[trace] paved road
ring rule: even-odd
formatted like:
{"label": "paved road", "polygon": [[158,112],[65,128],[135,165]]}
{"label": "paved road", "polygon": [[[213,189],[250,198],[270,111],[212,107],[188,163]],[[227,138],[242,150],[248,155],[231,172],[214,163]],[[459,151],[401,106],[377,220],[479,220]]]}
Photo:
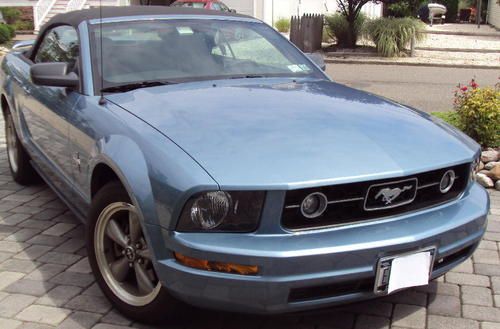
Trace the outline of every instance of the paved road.
{"label": "paved road", "polygon": [[375,93],[428,112],[439,111],[446,111],[452,109],[453,93],[458,83],[467,83],[472,77],[481,85],[494,85],[500,76],[500,72],[496,70],[486,69],[433,68],[429,67],[402,66],[392,65],[363,65],[341,64],[329,64],[326,71],[335,81],[346,84],[352,87]]}
{"label": "paved road", "polygon": [[[3,120],[0,118],[0,329],[74,329],[89,328],[96,329],[151,328],[131,321],[117,313],[103,296],[96,284],[89,267],[84,246],[84,229],[53,192],[44,185],[24,187],[12,182],[6,158]],[[206,311],[193,311],[190,317],[181,325],[161,326],[168,329],[385,329],[496,329],[500,328],[500,260],[498,251],[500,246],[500,192],[491,191],[492,211],[487,234],[472,258],[428,286],[408,290],[380,299],[307,313],[268,317],[237,315]]]}

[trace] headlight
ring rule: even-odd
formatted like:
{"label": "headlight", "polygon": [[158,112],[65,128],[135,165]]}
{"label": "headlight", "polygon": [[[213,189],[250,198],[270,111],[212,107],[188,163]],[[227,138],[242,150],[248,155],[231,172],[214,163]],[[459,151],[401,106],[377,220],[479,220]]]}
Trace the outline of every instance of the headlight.
{"label": "headlight", "polygon": [[229,212],[231,205],[231,198],[228,193],[220,191],[210,192],[203,194],[194,200],[193,204],[190,210],[190,217],[192,222],[202,229],[213,229],[220,225]]}
{"label": "headlight", "polygon": [[255,191],[234,191],[230,192],[220,191],[211,191],[197,194],[190,199],[184,207],[177,227],[177,231],[186,232],[250,232],[256,229],[259,221],[265,195],[265,192]]}

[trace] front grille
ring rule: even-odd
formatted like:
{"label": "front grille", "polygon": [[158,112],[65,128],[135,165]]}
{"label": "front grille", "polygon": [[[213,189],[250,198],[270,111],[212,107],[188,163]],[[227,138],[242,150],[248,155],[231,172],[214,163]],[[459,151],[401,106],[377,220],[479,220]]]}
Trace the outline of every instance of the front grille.
{"label": "front grille", "polygon": [[[315,228],[357,222],[401,214],[437,205],[457,198],[464,190],[469,179],[470,163],[463,164],[404,177],[329,186],[288,191],[286,195],[282,218],[283,227],[294,230]],[[392,188],[395,182],[413,182],[418,181],[416,191],[407,191],[409,202],[399,205],[394,201],[395,206],[391,208],[385,208],[379,209],[375,207],[366,208],[369,202],[365,200],[367,195],[374,196],[369,190],[372,186],[382,187],[386,184]],[[313,219],[303,216],[300,206],[304,198],[314,192],[321,192],[327,197],[328,207],[322,215]],[[439,186],[442,176],[449,170],[454,170],[456,177],[453,186],[447,193],[441,193]]]}

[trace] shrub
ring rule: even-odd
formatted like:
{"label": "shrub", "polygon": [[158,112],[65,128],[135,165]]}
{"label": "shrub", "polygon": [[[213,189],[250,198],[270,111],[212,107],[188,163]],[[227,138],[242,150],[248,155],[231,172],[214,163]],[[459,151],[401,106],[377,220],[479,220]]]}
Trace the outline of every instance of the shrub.
{"label": "shrub", "polygon": [[[423,4],[428,2],[428,0],[400,0],[396,2],[389,2],[387,9],[387,15],[394,17],[416,17],[419,9]],[[449,0],[454,1],[459,2],[456,0]]]}
{"label": "shrub", "polygon": [[370,39],[375,43],[378,53],[386,57],[391,57],[403,55],[404,50],[414,36],[418,40],[423,39],[423,34],[416,32],[420,29],[423,29],[423,23],[417,19],[409,18],[379,18],[367,22],[365,26],[365,30]]}
{"label": "shrub", "polygon": [[14,28],[10,25],[4,24],[0,24],[0,44],[3,43],[4,43],[10,40],[14,37]]}
{"label": "shrub", "polygon": [[20,17],[22,13],[21,12],[21,11],[15,8],[9,7],[2,7],[4,8],[0,8],[1,14],[2,12],[3,17],[8,24],[12,24],[16,22]]}
{"label": "shrub", "polygon": [[447,112],[432,112],[431,114],[443,120],[449,124],[461,130],[463,129],[461,123],[460,124],[460,119],[457,112],[455,111],[451,111]]}
{"label": "shrub", "polygon": [[30,31],[34,30],[34,26],[32,21],[24,20],[26,21],[18,20],[14,25],[16,31]]}
{"label": "shrub", "polygon": [[460,126],[464,132],[484,147],[496,147],[500,146],[500,84],[497,84],[494,88],[488,87],[481,89],[473,79],[467,86],[461,86],[459,85],[455,93],[454,106],[459,119]]}
{"label": "shrub", "polygon": [[348,47],[351,45],[355,44],[360,35],[361,35],[364,23],[367,17],[360,13],[357,17],[354,26],[354,37],[356,40],[351,41],[349,30],[349,25],[347,20],[345,16],[337,13],[337,14],[326,16],[325,20],[329,36],[336,40],[338,46],[343,47]]}
{"label": "shrub", "polygon": [[284,18],[279,18],[275,23],[275,27],[279,32],[286,33],[290,31],[290,19]]}
{"label": "shrub", "polygon": [[7,29],[9,32],[10,39],[14,38],[16,29],[15,28],[13,25],[8,24],[6,25],[5,25]]}
{"label": "shrub", "polygon": [[407,2],[403,1],[399,2],[397,2],[389,5],[388,8],[388,15],[391,16],[399,18],[400,17],[407,17],[412,16],[412,10]]}

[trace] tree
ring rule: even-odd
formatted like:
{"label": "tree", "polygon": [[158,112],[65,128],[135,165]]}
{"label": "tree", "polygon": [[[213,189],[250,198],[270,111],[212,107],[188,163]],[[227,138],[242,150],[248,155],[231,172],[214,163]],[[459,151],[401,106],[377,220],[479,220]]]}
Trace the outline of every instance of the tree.
{"label": "tree", "polygon": [[390,4],[395,3],[402,1],[403,0],[337,0],[338,6],[342,15],[344,15],[348,23],[349,27],[348,40],[348,44],[350,48],[354,48],[356,45],[357,34],[356,29],[356,19],[360,13],[363,6],[369,2],[384,3]]}
{"label": "tree", "polygon": [[352,48],[356,47],[356,42],[357,36],[355,23],[358,16],[363,6],[369,2],[374,0],[337,0],[337,4],[343,16],[344,15],[348,23],[349,29],[347,37],[347,44]]}

